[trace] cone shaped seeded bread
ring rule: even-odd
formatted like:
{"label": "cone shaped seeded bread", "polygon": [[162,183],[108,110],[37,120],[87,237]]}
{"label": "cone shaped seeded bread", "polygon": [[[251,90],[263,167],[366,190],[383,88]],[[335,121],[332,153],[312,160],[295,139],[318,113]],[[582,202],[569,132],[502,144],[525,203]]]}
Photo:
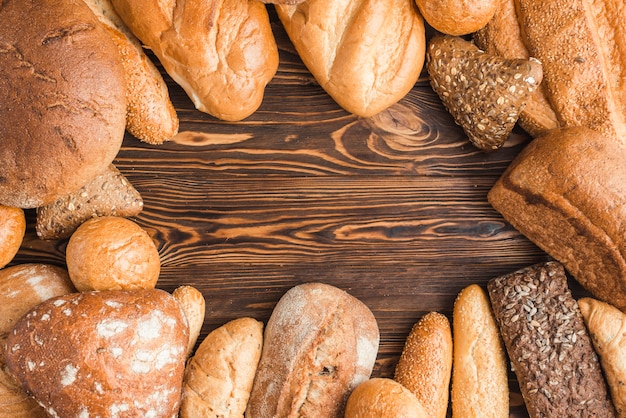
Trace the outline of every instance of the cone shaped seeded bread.
{"label": "cone shaped seeded bread", "polygon": [[82,0],[42,0],[38,1],[10,1],[0,3],[0,100],[0,168],[0,204],[25,208],[33,208],[50,203],[65,195],[75,191],[106,169],[118,153],[125,133],[126,115],[125,79],[119,51],[107,32]]}
{"label": "cone shaped seeded bread", "polygon": [[611,402],[599,362],[584,324],[580,310],[568,287],[566,275],[562,265],[554,261],[537,264],[493,279],[488,284],[488,292],[499,328],[530,417],[615,417],[615,410]]}
{"label": "cone shaped seeded bread", "polygon": [[131,412],[135,416],[172,418],[179,408],[188,336],[187,324],[178,302],[169,294],[161,290],[145,290],[86,292],[52,298],[36,306],[20,319],[7,339],[7,369],[21,384],[52,416],[67,417],[90,416],[111,417]]}

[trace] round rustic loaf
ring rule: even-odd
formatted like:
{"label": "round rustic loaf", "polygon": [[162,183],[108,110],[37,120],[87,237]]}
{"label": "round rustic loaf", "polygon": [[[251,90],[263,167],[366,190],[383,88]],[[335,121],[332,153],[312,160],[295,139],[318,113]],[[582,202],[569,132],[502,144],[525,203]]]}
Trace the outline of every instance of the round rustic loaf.
{"label": "round rustic loaf", "polygon": [[78,189],[107,168],[119,151],[125,131],[126,114],[125,82],[121,61],[117,47],[91,11],[81,0],[43,0],[38,2],[24,1],[3,2],[0,10],[0,103],[0,203],[10,206],[32,208],[53,202],[62,196]]}
{"label": "round rustic loaf", "polygon": [[0,269],[12,261],[19,250],[25,234],[26,226],[25,214],[21,208],[6,206],[0,204]]}
{"label": "round rustic loaf", "polygon": [[150,236],[136,223],[129,219],[115,216],[103,216],[89,219],[79,226],[70,238],[66,250],[66,261],[71,280],[78,290],[125,290],[142,288],[146,289],[155,287],[160,273],[160,260],[158,251]]}
{"label": "round rustic loaf", "polygon": [[7,339],[7,369],[21,384],[47,411],[50,416],[66,417],[95,416],[105,417],[126,416],[169,418],[176,416],[180,402],[188,336],[188,331],[184,315],[177,301],[167,292],[156,289],[142,289],[130,291],[107,291],[75,293],[50,299],[33,308],[18,321]]}
{"label": "round rustic loaf", "polygon": [[426,21],[435,29],[445,34],[456,36],[466,35],[474,32],[484,27],[494,15],[501,1],[498,0],[415,0],[419,10]]}

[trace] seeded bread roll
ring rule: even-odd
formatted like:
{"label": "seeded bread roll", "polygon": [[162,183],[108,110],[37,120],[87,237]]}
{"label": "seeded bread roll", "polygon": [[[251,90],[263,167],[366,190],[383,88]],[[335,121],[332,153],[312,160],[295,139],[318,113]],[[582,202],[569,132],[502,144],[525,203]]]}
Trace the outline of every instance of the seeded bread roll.
{"label": "seeded bread roll", "polygon": [[595,349],[598,354],[611,395],[613,403],[616,408],[618,417],[626,417],[626,387],[624,383],[626,379],[626,314],[611,305],[590,297],[586,297],[577,301]]}
{"label": "seeded bread roll", "polygon": [[136,223],[128,219],[114,216],[104,216],[89,219],[80,226],[72,235],[66,247],[66,262],[70,277],[77,289],[81,291],[94,290],[111,290],[148,289],[156,287],[160,272],[160,259],[158,250],[148,233]]}
{"label": "seeded bread roll", "polygon": [[530,417],[616,417],[615,410],[611,402],[598,359],[584,324],[580,310],[568,287],[566,275],[562,265],[554,261],[537,264],[493,279],[488,284],[488,291],[498,325]]}
{"label": "seeded bread roll", "polygon": [[126,129],[139,140],[153,144],[160,144],[172,138],[178,131],[179,121],[174,107],[170,100],[167,86],[159,71],[146,55],[138,39],[134,36],[115,11],[110,0],[84,0],[101,22],[108,30],[111,37],[119,49],[123,64],[126,83],[126,95],[128,104]]}
{"label": "seeded bread roll", "polygon": [[423,20],[415,7],[413,0],[381,0],[375,1],[353,0],[308,0],[296,5],[275,5],[278,15],[300,57],[322,88],[342,107],[349,112],[366,117],[376,114],[402,99],[414,87],[422,70],[425,54],[425,29]]}
{"label": "seeded bread roll", "polygon": [[454,36],[458,36],[470,34],[484,27],[494,15],[501,0],[465,0],[461,1],[457,0],[415,0],[415,2],[425,20],[435,29],[442,33]]}
{"label": "seeded bread roll", "polygon": [[607,136],[587,128],[579,127],[552,131],[533,140],[514,160],[488,193],[488,201],[514,227],[555,259],[561,262],[579,283],[597,298],[610,303],[621,309],[626,309],[626,239],[621,226],[626,215],[626,170],[623,163],[626,159],[626,146],[621,139]]}
{"label": "seeded bread roll", "polygon": [[37,208],[36,227],[36,232],[39,238],[46,240],[69,238],[81,224],[92,217],[107,216],[132,217],[140,213],[143,208],[143,200],[140,194],[127,179],[112,163],[105,171],[97,176],[75,192],[62,197],[54,202]]}
{"label": "seeded bread roll", "polygon": [[414,394],[402,385],[394,380],[386,378],[372,378],[358,385],[351,394],[347,401],[344,418],[386,418],[390,417],[399,418],[432,418]]}
{"label": "seeded bread roll", "polygon": [[24,1],[2,2],[0,9],[0,66],[3,70],[0,78],[0,158],[0,204],[24,208],[33,208],[51,203],[65,195],[74,192],[106,169],[118,153],[125,133],[126,117],[125,79],[119,51],[104,28],[82,0],[44,0],[36,2]]}
{"label": "seeded bread roll", "polygon": [[180,415],[181,418],[190,418],[217,417],[230,418],[243,417],[252,387],[257,367],[260,359],[263,342],[263,324],[252,318],[238,318],[227,323],[211,332],[202,342],[186,367]]}
{"label": "seeded bread roll", "polygon": [[10,263],[18,252],[24,238],[26,227],[26,223],[24,211],[20,208],[0,205],[0,269]]}
{"label": "seeded bread roll", "polygon": [[57,266],[42,264],[21,264],[0,270],[0,416],[15,418],[43,418],[47,415],[34,399],[29,396],[21,389],[19,383],[6,371],[6,357],[5,344],[9,334],[19,319],[32,308],[50,298],[68,294],[76,291],[71,283],[67,271]]}
{"label": "seeded bread roll", "polygon": [[474,284],[463,289],[458,295],[454,303],[453,320],[454,359],[452,381],[452,416],[463,418],[482,417],[505,418],[509,417],[509,395],[507,361],[505,351],[498,326],[492,312],[488,296],[479,285]]}
{"label": "seeded bread roll", "polygon": [[446,316],[437,312],[429,312],[420,319],[413,327],[407,338],[395,371],[394,379],[415,394],[429,417],[434,418],[445,418],[447,413],[453,353],[453,345],[452,334],[449,321]]}
{"label": "seeded bread roll", "polygon": [[19,381],[22,387],[43,405],[50,416],[68,417],[89,416],[113,417],[126,415],[133,416],[170,418],[176,415],[179,408],[188,336],[184,315],[179,305],[169,293],[155,289],[128,291],[107,291],[75,293],[50,299],[36,306],[20,318],[7,340],[7,364],[9,372]]}
{"label": "seeded bread roll", "polygon": [[377,323],[371,311],[362,302],[340,289],[323,283],[308,283],[294,286],[284,294],[275,307],[265,329],[263,350],[245,416],[250,418],[276,416],[341,417],[349,394],[357,385],[370,377],[377,355],[379,340],[379,333]]}
{"label": "seeded bread roll", "polygon": [[275,74],[278,67],[278,51],[271,28],[266,6],[262,2],[242,0],[203,1],[199,0],[155,2],[151,0],[111,0],[118,14],[135,35],[154,53],[170,76],[185,90],[197,109],[224,120],[237,121],[250,116],[261,104],[266,86]]}

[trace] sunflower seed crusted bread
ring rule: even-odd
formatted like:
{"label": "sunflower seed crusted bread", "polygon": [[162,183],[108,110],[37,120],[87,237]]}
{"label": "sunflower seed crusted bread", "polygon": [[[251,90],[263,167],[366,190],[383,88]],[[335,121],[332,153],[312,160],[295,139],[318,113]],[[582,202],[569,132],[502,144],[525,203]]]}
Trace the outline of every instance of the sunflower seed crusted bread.
{"label": "sunflower seed crusted bread", "polygon": [[584,324],[580,310],[568,287],[567,280],[563,266],[554,260],[530,266],[493,279],[487,285],[494,313],[530,417],[615,417],[615,412],[601,371],[601,367]]}

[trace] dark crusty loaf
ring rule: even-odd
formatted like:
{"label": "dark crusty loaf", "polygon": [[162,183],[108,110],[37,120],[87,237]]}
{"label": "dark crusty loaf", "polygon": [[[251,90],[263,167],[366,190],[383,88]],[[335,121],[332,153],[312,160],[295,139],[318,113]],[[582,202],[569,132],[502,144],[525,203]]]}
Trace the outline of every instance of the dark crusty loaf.
{"label": "dark crusty loaf", "polygon": [[610,400],[599,362],[584,324],[580,310],[569,289],[563,265],[555,261],[549,261],[524,268],[493,279],[488,283],[488,290],[494,313],[529,413],[531,417],[615,417],[615,410]]}
{"label": "dark crusty loaf", "polygon": [[47,204],[78,189],[106,169],[116,156],[123,140],[126,123],[126,85],[119,51],[109,35],[82,0],[42,0],[38,1],[5,1],[0,3],[0,104],[0,204],[25,208],[32,208]]}
{"label": "dark crusty loaf", "polygon": [[333,286],[320,283],[306,283],[294,287],[285,293],[274,309],[265,329],[263,350],[246,412],[246,418],[299,416],[308,417],[341,417],[348,396],[357,385],[370,377],[377,355],[379,340],[378,326],[372,312],[360,301],[346,292]]}

